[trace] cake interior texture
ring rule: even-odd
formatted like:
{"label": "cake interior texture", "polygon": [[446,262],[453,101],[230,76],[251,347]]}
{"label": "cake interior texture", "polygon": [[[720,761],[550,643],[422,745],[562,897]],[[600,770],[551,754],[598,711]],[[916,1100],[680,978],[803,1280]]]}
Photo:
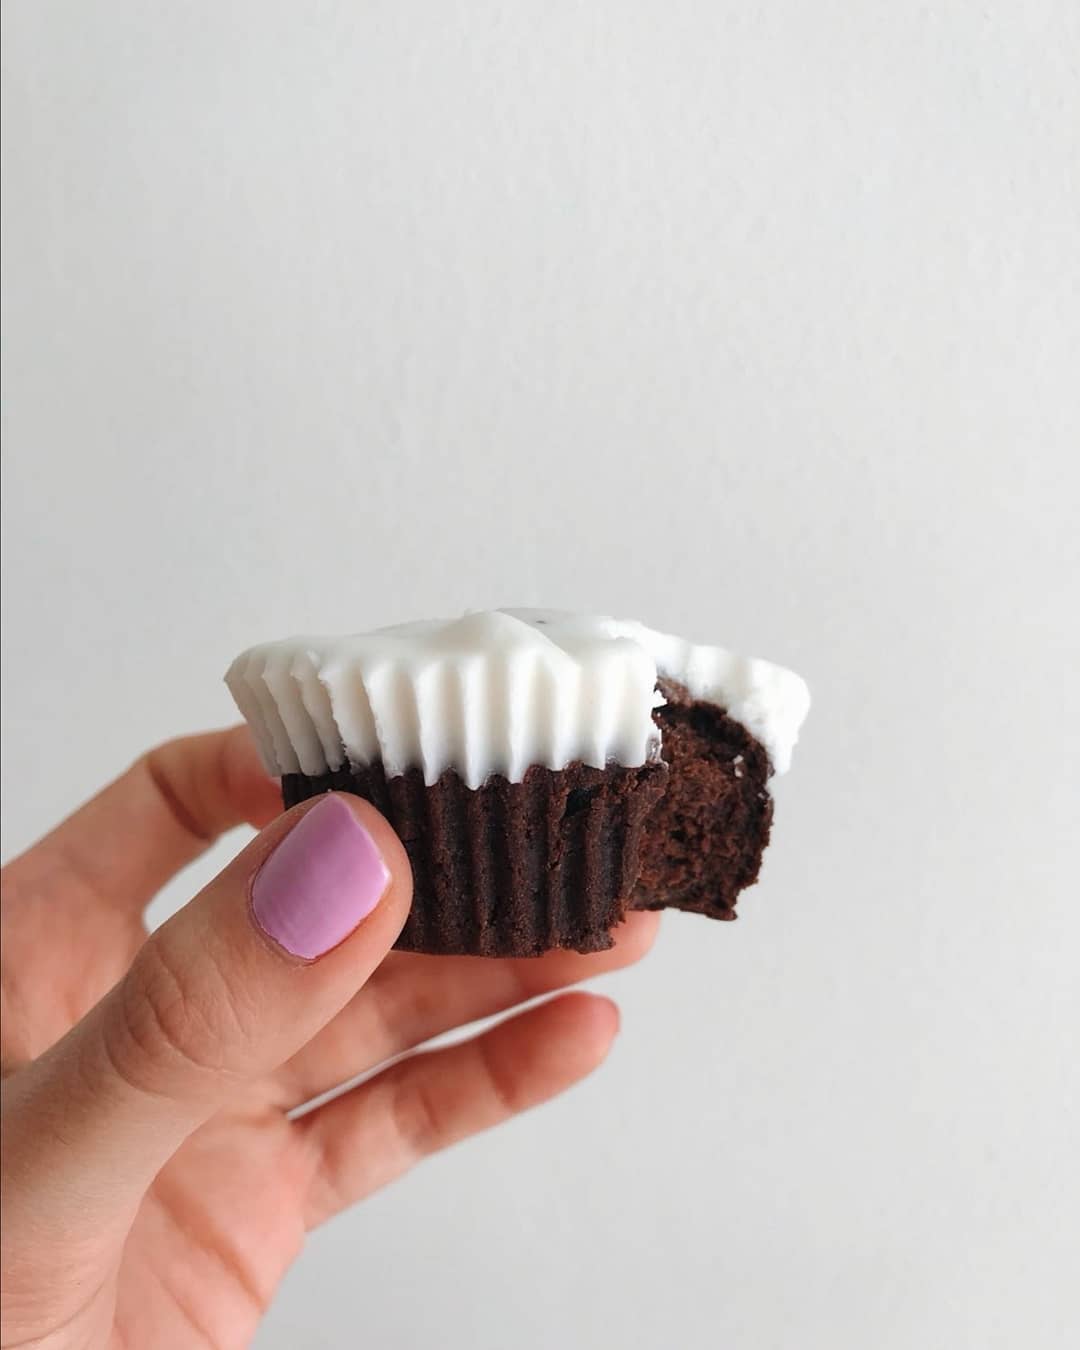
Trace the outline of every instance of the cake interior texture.
{"label": "cake interior texture", "polygon": [[662,730],[662,753],[669,770],[665,791],[647,819],[637,882],[630,908],[675,908],[719,919],[735,919],[735,902],[740,892],[757,880],[772,821],[773,803],[766,784],[771,771],[766,751],[748,731],[716,705],[692,699],[683,687],[663,680],[659,686],[667,702],[654,715]]}
{"label": "cake interior texture", "polygon": [[368,800],[387,817],[403,841],[413,868],[414,895],[411,913],[396,945],[401,949],[434,954],[535,955],[557,946],[587,953],[612,946],[611,931],[630,909],[676,908],[720,919],[734,919],[737,894],[757,879],[771,824],[772,802],[766,786],[771,769],[766,751],[750,732],[714,704],[693,699],[681,685],[662,679],[658,685],[666,703],[654,713],[662,735],[662,760],[637,767],[610,765],[604,770],[576,762],[558,771],[533,765],[518,783],[494,774],[478,788],[469,789],[454,770],[444,771],[435,784],[426,785],[418,769],[387,778],[379,764],[343,768],[318,775],[285,774],[281,782],[286,807],[329,790],[350,791]]}

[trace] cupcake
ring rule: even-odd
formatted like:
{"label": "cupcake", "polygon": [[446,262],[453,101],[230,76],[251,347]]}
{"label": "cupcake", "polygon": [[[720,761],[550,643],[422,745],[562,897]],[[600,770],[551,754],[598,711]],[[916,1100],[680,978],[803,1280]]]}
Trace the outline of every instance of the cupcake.
{"label": "cupcake", "polygon": [[635,622],[552,611],[516,609],[473,613],[451,621],[420,621],[341,638],[296,638],[253,646],[232,664],[225,679],[255,738],[267,770],[281,779],[285,807],[330,790],[353,792],[371,802],[387,817],[405,844],[413,869],[415,898],[397,947],[431,954],[534,955],[558,946],[588,953],[612,945],[611,931],[630,909],[676,908],[718,919],[733,919],[738,893],[756,881],[773,820],[769,776],[785,772],[810,700],[804,681],[781,667],[667,636]]}

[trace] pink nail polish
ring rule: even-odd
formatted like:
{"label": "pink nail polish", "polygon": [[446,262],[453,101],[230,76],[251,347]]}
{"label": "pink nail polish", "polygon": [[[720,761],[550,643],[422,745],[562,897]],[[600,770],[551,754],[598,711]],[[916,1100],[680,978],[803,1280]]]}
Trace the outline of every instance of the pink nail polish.
{"label": "pink nail polish", "polygon": [[324,954],[343,941],[376,906],[389,884],[390,874],[371,836],[342,799],[328,794],[309,810],[262,864],[251,887],[252,911],[257,923],[270,938],[295,956],[311,960]]}

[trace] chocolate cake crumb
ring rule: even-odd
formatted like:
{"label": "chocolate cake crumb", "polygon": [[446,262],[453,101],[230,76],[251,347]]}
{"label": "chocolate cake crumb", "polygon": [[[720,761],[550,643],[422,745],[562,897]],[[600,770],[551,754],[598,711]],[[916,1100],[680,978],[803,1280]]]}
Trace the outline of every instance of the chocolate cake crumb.
{"label": "chocolate cake crumb", "polygon": [[662,731],[662,755],[669,768],[664,794],[647,819],[638,880],[630,907],[660,909],[672,907],[724,920],[734,919],[737,894],[756,881],[770,833],[773,804],[766,785],[772,770],[765,750],[749,731],[715,705],[693,699],[682,686],[662,680],[659,687],[667,702],[654,716]]}

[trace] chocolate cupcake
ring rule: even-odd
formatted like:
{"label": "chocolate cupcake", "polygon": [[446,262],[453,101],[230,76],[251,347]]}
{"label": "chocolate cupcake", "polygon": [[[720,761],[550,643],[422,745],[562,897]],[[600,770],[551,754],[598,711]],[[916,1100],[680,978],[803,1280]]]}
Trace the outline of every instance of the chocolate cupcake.
{"label": "chocolate cupcake", "polygon": [[398,948],[435,954],[534,955],[558,946],[588,953],[612,945],[611,931],[629,909],[673,907],[721,919],[734,919],[737,894],[757,879],[773,816],[768,778],[785,771],[810,699],[804,681],[786,669],[658,633],[637,623],[537,609],[470,613],[460,620],[411,623],[340,639],[298,638],[255,646],[235,660],[225,679],[254,734],[269,773],[280,775],[285,806],[333,789],[357,793],[385,814],[405,844],[414,873],[414,899]]}

